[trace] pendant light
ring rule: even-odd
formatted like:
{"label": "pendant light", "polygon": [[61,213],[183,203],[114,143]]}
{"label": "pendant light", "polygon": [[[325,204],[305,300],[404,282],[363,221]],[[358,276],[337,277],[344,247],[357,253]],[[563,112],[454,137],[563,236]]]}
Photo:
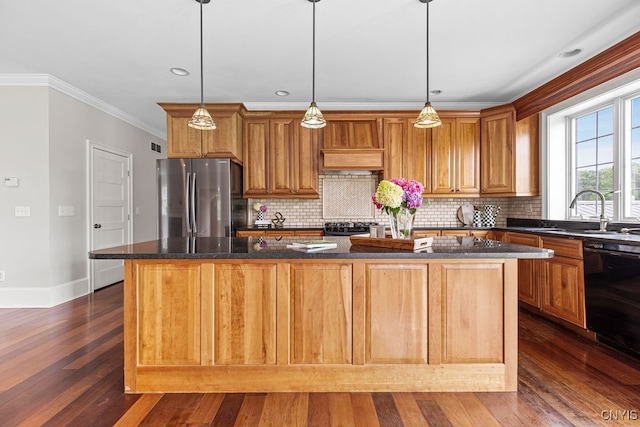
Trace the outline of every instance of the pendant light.
{"label": "pendant light", "polygon": [[314,129],[321,128],[326,126],[326,122],[320,110],[315,103],[315,3],[321,0],[307,0],[313,3],[313,34],[312,53],[313,57],[312,66],[312,101],[301,122],[302,127]]}
{"label": "pendant light", "polygon": [[212,130],[216,129],[216,125],[204,105],[203,72],[203,3],[209,3],[210,0],[196,0],[200,5],[200,84],[201,88],[200,97],[200,104],[198,109],[196,110],[188,124],[189,127],[201,130]]}
{"label": "pendant light", "polygon": [[424,107],[420,113],[414,125],[417,128],[433,128],[441,125],[441,121],[437,113],[429,101],[429,23],[429,3],[434,0],[418,0],[422,3],[426,3],[426,102]]}

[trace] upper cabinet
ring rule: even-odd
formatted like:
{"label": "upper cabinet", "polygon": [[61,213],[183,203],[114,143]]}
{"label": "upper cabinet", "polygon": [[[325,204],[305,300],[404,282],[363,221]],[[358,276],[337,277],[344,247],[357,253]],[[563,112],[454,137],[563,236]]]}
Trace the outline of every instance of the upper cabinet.
{"label": "upper cabinet", "polygon": [[515,108],[511,105],[505,105],[481,111],[481,126],[482,130],[481,145],[481,193],[485,195],[506,196],[532,196],[539,195],[539,116],[535,115],[516,122],[515,117]]}
{"label": "upper cabinet", "polygon": [[256,198],[318,198],[318,144],[321,130],[302,128],[299,123],[299,117],[288,117],[281,115],[270,115],[266,112],[267,118],[260,114],[250,115],[245,119],[244,146],[245,161],[244,170],[244,196]]}
{"label": "upper cabinet", "polygon": [[415,119],[401,118],[384,118],[383,123],[383,135],[386,154],[384,175],[386,179],[397,177],[402,177],[419,181],[424,185],[424,197],[431,194],[431,155],[432,133],[431,129],[414,128]]}
{"label": "upper cabinet", "polygon": [[378,114],[358,112],[346,113],[326,112],[324,115],[327,122],[324,132],[322,148],[323,159],[322,166],[323,170],[341,169],[346,170],[382,170],[384,166],[384,150],[382,144],[382,122]]}
{"label": "upper cabinet", "polygon": [[218,128],[210,131],[203,131],[191,128],[187,125],[192,115],[198,107],[198,104],[188,104],[160,103],[167,114],[167,142],[168,150],[167,157],[172,158],[188,158],[207,157],[212,158],[221,157],[230,158],[237,162],[242,163],[243,159],[242,142],[243,122],[242,115],[244,111],[243,105],[239,103],[227,104],[206,104],[207,108]]}
{"label": "upper cabinet", "polygon": [[464,117],[448,118],[441,114],[442,125],[432,129],[432,171],[431,192],[435,195],[449,196],[456,195],[471,196],[479,194],[480,138],[480,122],[479,117]]}

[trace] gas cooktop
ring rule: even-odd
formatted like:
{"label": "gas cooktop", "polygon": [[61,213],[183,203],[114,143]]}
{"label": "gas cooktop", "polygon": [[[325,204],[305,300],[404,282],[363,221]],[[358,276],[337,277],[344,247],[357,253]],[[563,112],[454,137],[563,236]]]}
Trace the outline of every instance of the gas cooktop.
{"label": "gas cooktop", "polygon": [[344,235],[353,235],[357,234],[368,233],[370,225],[380,225],[376,222],[325,222],[323,229],[325,235],[331,235],[335,236]]}

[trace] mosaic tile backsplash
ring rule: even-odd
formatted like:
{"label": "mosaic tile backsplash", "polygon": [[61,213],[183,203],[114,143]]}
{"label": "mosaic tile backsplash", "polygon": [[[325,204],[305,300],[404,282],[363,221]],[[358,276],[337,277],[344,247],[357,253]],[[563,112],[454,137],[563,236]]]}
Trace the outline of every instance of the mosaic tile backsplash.
{"label": "mosaic tile backsplash", "polygon": [[[249,207],[256,201],[266,205],[268,210],[264,219],[272,219],[277,211],[286,219],[283,227],[297,227],[322,228],[325,222],[374,221],[387,224],[387,216],[375,208],[371,209],[371,198],[378,181],[378,175],[320,175],[319,190],[321,195],[320,199],[248,199]],[[541,197],[473,198],[425,198],[416,215],[414,227],[458,227],[463,225],[457,218],[457,210],[463,204],[468,203],[480,208],[486,205],[498,205],[501,209],[496,218],[496,226],[501,227],[506,226],[506,217],[536,219],[541,217],[542,206]],[[368,194],[355,196],[352,193],[354,187],[363,190],[369,188],[372,190]],[[255,221],[257,213],[250,209],[251,213],[250,220],[251,225]],[[325,181],[330,191],[324,193]],[[366,212],[371,212],[371,216],[366,216]]]}

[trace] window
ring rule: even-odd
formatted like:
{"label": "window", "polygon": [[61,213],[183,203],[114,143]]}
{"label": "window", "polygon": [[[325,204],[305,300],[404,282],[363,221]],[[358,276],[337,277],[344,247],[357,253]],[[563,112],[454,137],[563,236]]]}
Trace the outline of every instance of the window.
{"label": "window", "polygon": [[[614,138],[613,123],[614,106],[609,106],[593,112],[582,115],[572,119],[572,133],[574,137],[573,156],[574,170],[572,181],[575,194],[585,190],[597,190],[605,195],[605,216],[611,219],[614,215],[613,197],[614,193],[614,151],[613,142]],[[595,217],[600,215],[600,206],[601,202],[598,196],[592,193],[583,194],[576,202],[575,211],[581,218]]]}
{"label": "window", "polygon": [[548,109],[541,114],[542,158],[542,218],[565,220],[597,220],[600,215],[600,200],[595,194],[585,193],[579,197],[574,208],[569,207],[576,194],[584,190],[597,190],[605,195],[605,216],[613,222],[640,222],[640,68],[583,93]]}

